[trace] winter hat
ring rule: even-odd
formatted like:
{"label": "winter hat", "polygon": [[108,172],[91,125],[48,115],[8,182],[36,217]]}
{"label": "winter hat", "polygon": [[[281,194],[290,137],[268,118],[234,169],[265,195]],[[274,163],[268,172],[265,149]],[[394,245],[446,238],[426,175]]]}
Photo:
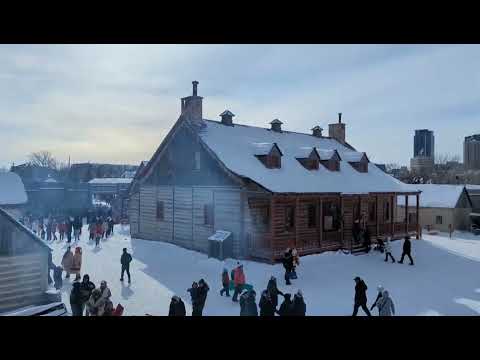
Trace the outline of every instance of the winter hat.
{"label": "winter hat", "polygon": [[378,285],[377,288],[378,292],[383,293],[384,289],[382,285]]}
{"label": "winter hat", "polygon": [[298,290],[296,295],[299,297],[303,297],[303,294],[301,290],[300,289]]}
{"label": "winter hat", "polygon": [[353,279],[356,280],[361,280],[360,277],[357,276]]}
{"label": "winter hat", "polygon": [[101,286],[105,286],[106,287],[107,286],[107,282],[104,280],[101,281]]}
{"label": "winter hat", "polygon": [[291,294],[290,293],[286,293],[284,296],[286,300],[287,299],[290,300],[291,296]]}

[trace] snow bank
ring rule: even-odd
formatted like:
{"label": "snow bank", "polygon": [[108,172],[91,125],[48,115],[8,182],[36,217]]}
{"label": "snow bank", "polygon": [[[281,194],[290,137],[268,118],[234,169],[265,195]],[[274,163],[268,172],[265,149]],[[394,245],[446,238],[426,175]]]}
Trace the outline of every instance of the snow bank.
{"label": "snow bank", "polygon": [[24,185],[20,177],[16,173],[10,172],[0,172],[0,205],[16,205],[23,204],[27,202],[27,196]]}

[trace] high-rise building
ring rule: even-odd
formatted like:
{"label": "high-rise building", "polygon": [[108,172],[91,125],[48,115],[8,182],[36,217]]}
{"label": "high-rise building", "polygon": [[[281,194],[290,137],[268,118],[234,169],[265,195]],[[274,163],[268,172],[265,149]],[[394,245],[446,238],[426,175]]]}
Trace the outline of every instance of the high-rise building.
{"label": "high-rise building", "polygon": [[480,133],[475,135],[467,136],[464,141],[464,158],[463,162],[466,170],[480,170]]}
{"label": "high-rise building", "polygon": [[423,157],[429,157],[434,159],[434,136],[433,131],[426,129],[421,129],[419,130],[415,130],[414,141],[414,157],[420,156]]}

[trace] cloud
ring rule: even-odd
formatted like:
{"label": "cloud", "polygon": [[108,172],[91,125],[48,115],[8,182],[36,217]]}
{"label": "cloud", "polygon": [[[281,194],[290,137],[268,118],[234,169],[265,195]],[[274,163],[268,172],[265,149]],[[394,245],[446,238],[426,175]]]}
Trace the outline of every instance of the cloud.
{"label": "cloud", "polygon": [[266,127],[273,118],[279,117],[287,130],[306,131],[318,124],[325,128],[342,112],[347,126],[347,140],[357,148],[368,153],[373,161],[407,163],[412,155],[414,128],[428,128],[434,130],[437,150],[443,153],[462,154],[462,137],[480,131],[478,119],[480,88],[480,75],[477,69],[480,56],[480,47],[473,45],[188,45],[1,45],[0,50],[0,143],[4,144],[0,157],[0,165],[23,162],[30,152],[47,149],[63,160],[71,156],[74,161],[137,163],[150,157],[179,115],[180,98],[191,93],[191,80],[200,80],[199,92],[204,98],[204,117],[217,119],[219,113],[228,108],[236,114],[236,122]]}

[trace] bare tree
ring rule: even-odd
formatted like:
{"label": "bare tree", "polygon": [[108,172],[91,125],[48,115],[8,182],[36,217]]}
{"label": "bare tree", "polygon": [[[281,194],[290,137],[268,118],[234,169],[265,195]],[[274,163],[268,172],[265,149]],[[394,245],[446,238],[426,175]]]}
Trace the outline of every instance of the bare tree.
{"label": "bare tree", "polygon": [[50,168],[51,169],[57,169],[58,163],[58,162],[49,151],[40,151],[38,152],[34,152],[29,155],[29,163],[33,165]]}

